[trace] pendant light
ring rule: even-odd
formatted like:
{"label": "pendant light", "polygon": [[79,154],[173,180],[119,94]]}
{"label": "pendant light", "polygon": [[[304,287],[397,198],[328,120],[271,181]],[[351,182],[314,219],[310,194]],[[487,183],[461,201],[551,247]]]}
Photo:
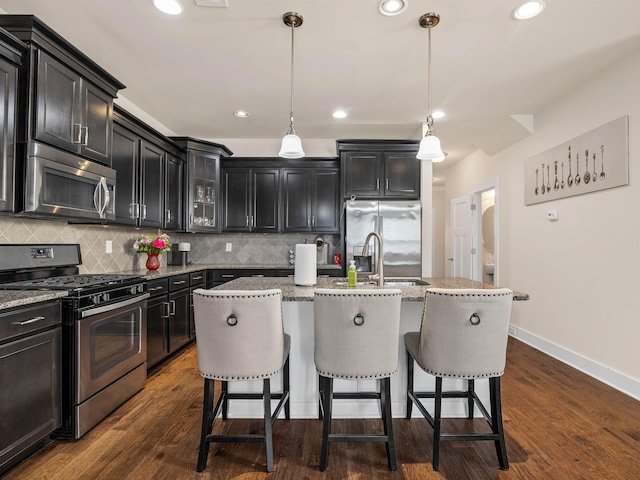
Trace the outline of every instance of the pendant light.
{"label": "pendant light", "polygon": [[440,145],[440,141],[433,131],[432,103],[431,92],[432,88],[431,73],[431,28],[435,27],[440,22],[440,16],[436,13],[431,12],[421,16],[419,20],[420,26],[428,29],[428,101],[427,130],[425,137],[421,140],[418,153],[417,158],[421,160],[430,160],[433,162],[440,162],[444,160],[445,156]]}
{"label": "pendant light", "polygon": [[282,145],[279,153],[279,157],[292,159],[301,158],[305,156],[300,137],[295,134],[294,125],[294,97],[293,93],[294,83],[294,30],[303,23],[303,18],[299,13],[291,12],[283,14],[283,23],[291,28],[291,67],[290,106],[290,125],[287,133],[282,140]]}

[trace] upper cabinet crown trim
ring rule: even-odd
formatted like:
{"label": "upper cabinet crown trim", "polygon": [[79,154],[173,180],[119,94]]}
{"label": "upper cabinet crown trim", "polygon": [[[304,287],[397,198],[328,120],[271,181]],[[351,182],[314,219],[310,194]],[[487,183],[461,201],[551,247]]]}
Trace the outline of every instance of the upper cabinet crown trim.
{"label": "upper cabinet crown trim", "polygon": [[126,86],[118,80],[53,30],[34,15],[0,15],[0,26],[19,39],[28,44],[33,44],[66,63],[80,74],[86,77],[106,92],[115,97],[118,91]]}
{"label": "upper cabinet crown trim", "polygon": [[362,139],[338,139],[336,142],[336,147],[338,154],[347,151],[357,150],[378,151],[411,152],[417,152],[419,148],[419,140],[384,140]]}
{"label": "upper cabinet crown trim", "polygon": [[227,157],[233,155],[233,153],[229,148],[224,145],[216,143],[185,136],[176,136],[168,138],[185,149],[199,151],[205,153],[211,153],[220,155],[222,157]]}

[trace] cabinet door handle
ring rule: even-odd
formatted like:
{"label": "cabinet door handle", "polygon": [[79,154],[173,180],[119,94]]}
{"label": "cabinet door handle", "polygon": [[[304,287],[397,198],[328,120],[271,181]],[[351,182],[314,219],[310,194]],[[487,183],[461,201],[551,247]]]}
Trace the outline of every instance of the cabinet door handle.
{"label": "cabinet door handle", "polygon": [[255,216],[251,215],[251,226],[254,227],[255,227],[254,217]]}
{"label": "cabinet door handle", "polygon": [[165,288],[161,286],[157,287],[149,288],[148,289],[149,292],[162,290]]}
{"label": "cabinet door handle", "polygon": [[81,127],[81,142],[80,140],[81,145],[85,146],[88,145],[88,127]]}
{"label": "cabinet door handle", "polygon": [[379,189],[380,187],[380,178],[377,178],[376,181],[376,189]]}
{"label": "cabinet door handle", "polygon": [[249,227],[249,216],[246,216],[246,227]]}
{"label": "cabinet door handle", "polygon": [[202,280],[203,277],[201,276],[196,276],[198,277],[193,277],[193,280],[196,281]]}
{"label": "cabinet door handle", "polygon": [[309,215],[307,218],[307,225],[305,226],[309,227],[311,224],[311,218]]}
{"label": "cabinet door handle", "polygon": [[73,124],[73,137],[72,143],[79,144],[83,143],[82,142],[82,128],[81,124]]}
{"label": "cabinet door handle", "polygon": [[145,220],[147,215],[147,211],[146,204],[143,204],[142,207],[142,220]]}
{"label": "cabinet door handle", "polygon": [[224,278],[235,278],[235,275],[233,274],[222,274],[221,277]]}
{"label": "cabinet door handle", "polygon": [[311,220],[312,227],[315,227],[315,216],[313,216],[311,217],[312,221]]}
{"label": "cabinet door handle", "polygon": [[171,221],[171,210],[165,210],[165,221],[166,223],[170,223]]}
{"label": "cabinet door handle", "polygon": [[385,190],[388,190],[389,188],[389,180],[387,177],[385,180]]}
{"label": "cabinet door handle", "polygon": [[45,320],[45,316],[40,316],[29,319],[30,320],[12,322],[11,324],[14,325],[22,326],[26,325],[40,321]]}
{"label": "cabinet door handle", "polygon": [[171,316],[175,315],[176,304],[175,300],[170,300],[170,310],[169,315]]}
{"label": "cabinet door handle", "polygon": [[133,204],[130,204],[130,217],[133,219],[135,219],[139,218],[140,209],[139,208],[139,204],[135,203],[131,203]]}
{"label": "cabinet door handle", "polygon": [[176,281],[172,284],[177,285],[181,285],[186,283],[186,281]]}

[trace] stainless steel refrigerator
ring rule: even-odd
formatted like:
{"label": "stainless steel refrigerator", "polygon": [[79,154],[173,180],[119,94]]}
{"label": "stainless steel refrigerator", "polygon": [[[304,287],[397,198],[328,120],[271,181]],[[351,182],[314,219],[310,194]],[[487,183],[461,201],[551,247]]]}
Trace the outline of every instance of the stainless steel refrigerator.
{"label": "stainless steel refrigerator", "polygon": [[383,240],[383,251],[379,252],[379,247],[375,237],[371,237],[369,251],[372,256],[370,270],[366,262],[358,261],[356,264],[360,273],[369,273],[377,267],[378,255],[382,254],[385,277],[421,277],[421,206],[419,200],[413,201],[377,201],[358,200],[347,201],[346,212],[346,265],[357,256],[361,256],[365,241],[368,234],[373,231],[377,232]]}

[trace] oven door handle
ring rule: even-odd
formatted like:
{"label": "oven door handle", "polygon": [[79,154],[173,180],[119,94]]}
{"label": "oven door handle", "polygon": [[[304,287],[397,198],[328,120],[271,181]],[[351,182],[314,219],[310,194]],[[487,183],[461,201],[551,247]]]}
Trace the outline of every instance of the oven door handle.
{"label": "oven door handle", "polygon": [[150,295],[148,292],[143,294],[117,303],[91,309],[81,312],[81,318],[85,318],[107,312],[123,307],[131,305],[137,303],[150,297]]}

